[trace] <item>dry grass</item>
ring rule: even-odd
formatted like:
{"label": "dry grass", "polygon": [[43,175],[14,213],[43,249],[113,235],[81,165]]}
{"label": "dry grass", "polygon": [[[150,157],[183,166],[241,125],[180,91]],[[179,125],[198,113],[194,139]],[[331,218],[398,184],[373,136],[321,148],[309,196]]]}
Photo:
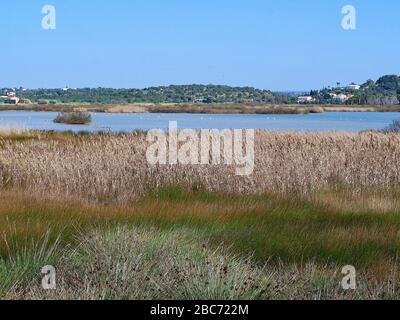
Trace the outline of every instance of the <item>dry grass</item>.
{"label": "dry grass", "polygon": [[79,111],[84,112],[128,113],[182,113],[235,114],[301,114],[308,113],[315,108],[328,112],[396,112],[400,111],[400,106],[397,105],[393,106],[359,105],[314,105],[284,104],[268,104],[246,103],[232,103],[210,104],[183,103],[179,104],[173,103],[161,103],[157,104],[151,103],[96,104],[84,103],[72,103],[68,104],[49,104],[45,105],[35,104],[19,104],[18,106],[10,105],[0,104],[0,111],[11,111],[15,110],[36,111],[69,112]]}
{"label": "dry grass", "polygon": [[265,192],[279,193],[284,195],[299,194],[310,196],[315,192],[331,188],[349,187],[353,193],[369,190],[389,191],[399,187],[400,173],[398,162],[400,155],[400,135],[379,133],[274,133],[259,130],[256,134],[255,149],[255,169],[253,175],[246,177],[235,176],[235,166],[149,166],[145,156],[148,144],[144,133],[82,135],[60,134],[47,135],[42,133],[21,135],[21,137],[5,137],[0,140],[0,179],[4,186],[13,186],[37,193],[72,196],[99,201],[134,201],[149,190],[172,185],[180,185],[193,189],[200,187],[210,191],[245,194],[259,194]]}

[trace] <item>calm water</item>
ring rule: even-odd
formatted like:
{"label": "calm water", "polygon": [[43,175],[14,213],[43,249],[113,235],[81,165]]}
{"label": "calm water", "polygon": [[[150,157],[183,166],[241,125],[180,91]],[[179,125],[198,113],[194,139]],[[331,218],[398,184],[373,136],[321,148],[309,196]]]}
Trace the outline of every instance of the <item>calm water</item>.
{"label": "calm water", "polygon": [[58,113],[51,112],[35,112],[9,111],[0,113],[0,127],[15,127],[19,128],[64,131],[68,130],[77,131],[109,131],[118,132],[139,129],[147,130],[157,128],[166,129],[170,121],[178,121],[179,128],[209,128],[222,129],[227,128],[238,129],[251,128],[278,131],[359,131],[369,129],[383,129],[394,120],[400,118],[400,113],[377,113],[373,112],[353,113],[331,113],[300,115],[210,115],[188,114],[111,114],[99,113],[93,114],[93,121],[91,125],[81,126],[75,126],[56,124],[52,122]]}

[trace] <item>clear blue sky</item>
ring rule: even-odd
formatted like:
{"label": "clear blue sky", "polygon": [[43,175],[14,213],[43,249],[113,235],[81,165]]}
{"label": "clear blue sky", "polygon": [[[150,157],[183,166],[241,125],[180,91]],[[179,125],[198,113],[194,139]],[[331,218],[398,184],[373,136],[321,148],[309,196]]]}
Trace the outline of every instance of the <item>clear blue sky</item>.
{"label": "clear blue sky", "polygon": [[[400,1],[395,0],[154,0],[1,0],[0,28],[1,48],[0,87],[22,86],[30,88],[45,87],[142,87],[175,84],[207,83],[255,87],[276,90],[301,90],[316,89],[336,83],[362,82],[370,78],[375,79],[383,74],[400,74]],[[346,31],[341,28],[341,8],[348,3],[357,8],[357,31]],[[45,4],[55,5],[57,12],[57,30],[47,32],[41,28],[42,8]]]}

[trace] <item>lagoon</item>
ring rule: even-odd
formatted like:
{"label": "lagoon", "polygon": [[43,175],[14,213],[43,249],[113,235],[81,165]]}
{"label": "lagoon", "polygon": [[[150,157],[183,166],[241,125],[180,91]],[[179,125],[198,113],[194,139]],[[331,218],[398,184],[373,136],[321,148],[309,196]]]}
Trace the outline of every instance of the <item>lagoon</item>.
{"label": "lagoon", "polygon": [[0,127],[29,129],[80,132],[78,131],[96,132],[100,131],[121,132],[129,132],[134,130],[167,129],[170,121],[178,121],[178,128],[199,129],[262,129],[274,131],[335,131],[354,132],[373,129],[383,129],[400,117],[400,113],[392,112],[329,112],[318,114],[294,115],[271,115],[211,114],[169,114],[147,113],[92,113],[93,122],[89,125],[73,125],[57,124],[53,122],[58,113],[50,112],[2,111],[0,115]]}

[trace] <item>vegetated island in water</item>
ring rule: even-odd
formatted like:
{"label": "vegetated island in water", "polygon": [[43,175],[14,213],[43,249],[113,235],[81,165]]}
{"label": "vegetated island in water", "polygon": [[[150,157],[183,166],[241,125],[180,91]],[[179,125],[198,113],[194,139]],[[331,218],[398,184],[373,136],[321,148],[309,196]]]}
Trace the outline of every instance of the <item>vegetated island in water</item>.
{"label": "vegetated island in water", "polygon": [[83,125],[90,124],[92,120],[91,114],[87,112],[80,112],[76,111],[76,112],[60,112],[54,120],[55,123],[63,124],[76,125]]}

